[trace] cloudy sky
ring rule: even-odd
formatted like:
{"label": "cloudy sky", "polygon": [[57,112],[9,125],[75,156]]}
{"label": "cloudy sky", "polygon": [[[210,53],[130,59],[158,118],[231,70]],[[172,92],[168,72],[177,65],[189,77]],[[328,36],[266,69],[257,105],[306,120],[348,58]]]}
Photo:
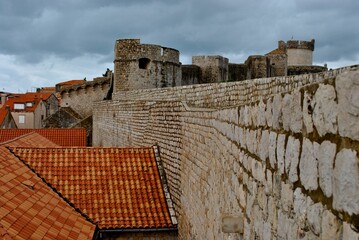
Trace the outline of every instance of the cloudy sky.
{"label": "cloudy sky", "polygon": [[180,59],[183,64],[190,64],[192,55],[221,55],[227,57],[232,63],[243,63],[249,55],[257,54],[262,55],[276,48],[278,40],[288,40],[292,39],[305,40],[315,39],[314,64],[321,65],[327,64],[330,69],[359,63],[359,33],[358,29],[359,17],[359,0],[353,0],[194,0],[62,0],[58,1],[40,0],[0,0],[0,91],[20,92],[33,91],[38,87],[53,86],[59,82],[75,79],[91,79],[104,73],[107,68],[113,69],[113,51],[115,40],[122,38],[140,38],[142,43],[158,44],[167,47],[178,49],[182,55]]}

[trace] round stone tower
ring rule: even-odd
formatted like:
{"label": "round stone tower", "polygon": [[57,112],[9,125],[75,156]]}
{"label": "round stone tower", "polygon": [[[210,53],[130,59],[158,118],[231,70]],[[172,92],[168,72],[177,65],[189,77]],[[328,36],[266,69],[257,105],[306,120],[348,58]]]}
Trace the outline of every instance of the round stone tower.
{"label": "round stone tower", "polygon": [[288,62],[287,61],[288,66],[311,66],[312,64],[313,59],[313,55],[315,40],[313,39],[310,41],[290,40],[286,42],[286,50]]}
{"label": "round stone tower", "polygon": [[162,47],[158,45],[146,44],[140,44],[140,39],[120,39],[115,42],[114,57],[114,92],[135,90],[140,89],[160,88],[167,87],[172,87],[181,85],[181,72],[179,58],[179,50]]}

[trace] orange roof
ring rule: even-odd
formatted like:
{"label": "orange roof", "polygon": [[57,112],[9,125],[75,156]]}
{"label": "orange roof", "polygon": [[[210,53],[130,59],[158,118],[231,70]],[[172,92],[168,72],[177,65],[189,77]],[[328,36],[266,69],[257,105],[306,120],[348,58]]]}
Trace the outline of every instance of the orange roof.
{"label": "orange roof", "polygon": [[78,209],[98,225],[99,229],[127,229],[176,228],[177,222],[171,218],[169,207],[171,203],[165,195],[153,147],[134,147],[120,148],[11,148],[12,152],[25,162],[65,198],[69,200]]}
{"label": "orange roof", "polygon": [[2,124],[5,119],[6,115],[7,117],[8,111],[9,110],[4,109],[0,109],[0,126]]}
{"label": "orange roof", "polygon": [[6,147],[8,145],[19,145],[36,146],[42,143],[46,144],[45,146],[53,146],[53,144],[47,144],[45,141],[41,140],[42,136],[36,133],[32,133],[21,138],[27,138],[21,143],[16,143],[19,139],[0,145],[0,239],[90,239],[94,236],[95,225],[88,221],[67,203],[22,162],[11,153]]}
{"label": "orange roof", "polygon": [[281,54],[285,54],[285,51],[282,50],[278,48],[276,49],[275,49],[265,55],[270,55]]}
{"label": "orange roof", "polygon": [[65,128],[47,128],[45,129],[0,129],[0,143],[10,140],[28,133],[32,132],[36,132],[50,140],[60,146],[86,146],[86,128],[73,128],[69,129]]}
{"label": "orange roof", "polygon": [[22,135],[23,136],[18,137],[2,143],[0,143],[0,145],[11,147],[42,147],[46,146],[47,147],[61,147],[48,139],[41,135],[35,132],[30,132],[30,133]]}
{"label": "orange roof", "polygon": [[42,100],[46,101],[53,93],[43,92],[37,93],[39,92],[27,92],[29,93],[21,94],[12,94],[5,103],[2,108],[4,108],[9,105],[11,111],[15,110],[14,109],[14,104],[17,103],[27,103],[31,102],[34,104],[30,107],[24,107],[26,108],[22,111],[30,112],[34,112],[39,102]]}
{"label": "orange roof", "polygon": [[0,224],[0,240],[13,240],[4,227]]}
{"label": "orange roof", "polygon": [[68,80],[70,81],[61,82],[55,85],[63,86],[66,85],[72,85],[81,84],[87,82],[84,80]]}

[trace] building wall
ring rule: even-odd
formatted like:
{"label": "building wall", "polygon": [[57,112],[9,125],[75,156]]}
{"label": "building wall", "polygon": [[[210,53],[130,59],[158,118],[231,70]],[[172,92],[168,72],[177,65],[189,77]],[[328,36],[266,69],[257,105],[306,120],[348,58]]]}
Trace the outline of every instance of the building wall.
{"label": "building wall", "polygon": [[[14,111],[11,113],[15,122],[16,122],[17,128],[35,128],[34,121],[34,113],[32,112],[14,112]],[[19,123],[19,116],[24,116],[25,120],[25,122],[23,123]]]}
{"label": "building wall", "polygon": [[209,84],[177,88],[135,91],[116,94],[116,100],[97,102],[95,109],[93,142],[95,146],[132,145],[146,145],[157,144],[160,149],[179,222],[179,239],[279,239],[357,239],[358,235],[353,229],[359,225],[359,158],[359,111],[357,107],[359,66],[355,66],[317,74],[261,79],[231,83]]}

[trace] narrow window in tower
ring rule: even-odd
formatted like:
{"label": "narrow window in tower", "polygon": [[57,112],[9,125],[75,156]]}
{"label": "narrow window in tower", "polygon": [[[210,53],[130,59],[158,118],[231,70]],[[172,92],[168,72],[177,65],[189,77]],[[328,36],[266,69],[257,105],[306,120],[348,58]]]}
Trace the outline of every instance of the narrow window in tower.
{"label": "narrow window in tower", "polygon": [[147,58],[140,58],[139,61],[139,68],[142,69],[148,69],[149,65],[149,64],[151,60]]}

